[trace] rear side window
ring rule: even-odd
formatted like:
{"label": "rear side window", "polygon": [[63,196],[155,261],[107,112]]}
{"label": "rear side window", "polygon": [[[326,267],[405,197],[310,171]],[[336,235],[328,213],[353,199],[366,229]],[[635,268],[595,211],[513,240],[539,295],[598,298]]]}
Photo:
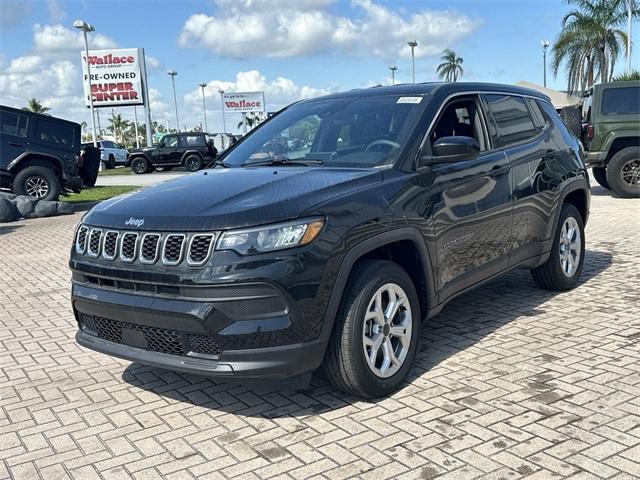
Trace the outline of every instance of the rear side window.
{"label": "rear side window", "polygon": [[485,95],[490,110],[497,125],[499,139],[501,146],[506,146],[526,140],[535,136],[538,131],[522,98],[508,95]]}
{"label": "rear side window", "polygon": [[3,111],[0,114],[0,131],[5,134],[25,137],[27,133],[27,116],[18,114],[13,112]]}
{"label": "rear side window", "polygon": [[632,86],[634,87],[611,88],[605,89],[602,96],[601,111],[602,115],[635,115],[640,114],[640,86]]}
{"label": "rear side window", "polygon": [[192,147],[203,146],[205,145],[204,136],[200,135],[190,135],[186,136],[181,136],[181,146],[186,147]]}
{"label": "rear side window", "polygon": [[72,147],[74,144],[74,132],[72,127],[67,125],[46,120],[37,120],[35,135],[36,139],[42,142],[57,146],[66,147]]}

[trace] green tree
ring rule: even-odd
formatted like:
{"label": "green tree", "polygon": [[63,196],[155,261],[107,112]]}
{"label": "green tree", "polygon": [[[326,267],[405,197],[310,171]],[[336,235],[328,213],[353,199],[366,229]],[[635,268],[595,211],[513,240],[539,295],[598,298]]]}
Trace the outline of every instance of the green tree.
{"label": "green tree", "polygon": [[22,110],[29,111],[34,113],[47,114],[45,113],[51,109],[48,107],[43,106],[40,102],[40,101],[35,98],[33,98],[28,101],[27,106],[22,108]]}
{"label": "green tree", "polygon": [[[609,81],[613,73],[616,61],[626,46],[627,37],[625,32],[619,28],[625,24],[627,17],[626,0],[567,0],[577,7],[562,18],[562,30],[556,39],[552,48],[552,70],[555,76],[563,64],[567,77],[567,89],[569,93],[582,92],[597,80],[604,82]],[[640,11],[637,6],[633,6],[633,17],[638,18]]]}
{"label": "green tree", "polygon": [[129,126],[129,122],[125,119],[123,119],[121,113],[116,115],[112,115],[109,119],[109,124],[110,124],[108,128],[111,132],[114,137],[116,142],[124,142],[124,133]]}
{"label": "green tree", "polygon": [[457,56],[453,50],[449,49],[445,49],[441,58],[442,63],[437,68],[437,72],[440,78],[448,82],[456,82],[458,78],[462,76],[464,73],[462,66],[463,62],[462,58]]}
{"label": "green tree", "polygon": [[611,79],[612,82],[629,81],[640,80],[640,71],[636,70],[632,70],[630,73],[626,73],[618,75],[612,78]]}
{"label": "green tree", "polygon": [[[263,120],[260,114],[253,112],[254,113],[250,113],[246,114],[246,122],[249,129],[253,128],[255,126],[259,125],[262,121]],[[243,128],[243,121],[240,121],[237,125],[238,130]]]}

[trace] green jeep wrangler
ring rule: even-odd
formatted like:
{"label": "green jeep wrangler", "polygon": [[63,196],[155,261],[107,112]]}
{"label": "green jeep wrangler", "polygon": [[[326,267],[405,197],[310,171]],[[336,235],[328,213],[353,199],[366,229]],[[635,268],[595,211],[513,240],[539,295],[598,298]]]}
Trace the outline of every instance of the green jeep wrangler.
{"label": "green jeep wrangler", "polygon": [[593,85],[585,94],[582,110],[582,141],[585,148],[587,165],[593,168],[593,175],[599,184],[622,197],[640,197],[640,81],[625,81]]}

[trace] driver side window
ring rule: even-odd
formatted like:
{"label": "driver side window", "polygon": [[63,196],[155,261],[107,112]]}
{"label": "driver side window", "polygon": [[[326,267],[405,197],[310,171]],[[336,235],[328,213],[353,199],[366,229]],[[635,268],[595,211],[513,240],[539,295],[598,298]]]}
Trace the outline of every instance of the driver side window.
{"label": "driver side window", "polygon": [[464,99],[456,99],[452,101],[445,107],[430,134],[429,141],[432,148],[435,142],[442,137],[455,136],[462,136],[474,138],[478,142],[481,151],[486,150],[486,144],[484,135],[477,101],[473,98],[466,98]]}

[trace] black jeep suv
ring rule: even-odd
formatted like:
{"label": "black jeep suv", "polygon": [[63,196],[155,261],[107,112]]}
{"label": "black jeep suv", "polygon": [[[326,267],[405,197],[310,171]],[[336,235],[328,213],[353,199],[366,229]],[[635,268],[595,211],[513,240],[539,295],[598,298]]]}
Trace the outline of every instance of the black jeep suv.
{"label": "black jeep suv", "polygon": [[0,187],[12,190],[15,194],[32,196],[43,200],[57,200],[59,194],[66,190],[78,192],[84,186],[94,186],[97,177],[99,165],[99,150],[91,148],[86,149],[81,146],[81,128],[79,124],[47,115],[39,114],[0,105]]}
{"label": "black jeep suv", "polygon": [[149,173],[156,169],[167,170],[177,166],[183,166],[191,172],[199,170],[211,162],[215,157],[217,152],[213,146],[213,139],[201,132],[184,132],[165,135],[159,144],[146,148],[133,150],[129,158],[131,170],[137,174]]}
{"label": "black jeep suv", "polygon": [[585,245],[584,227],[589,213],[589,186],[579,142],[566,128],[546,96],[530,90],[501,85],[457,83],[402,85],[353,91],[292,104],[246,136],[210,169],[99,204],[79,224],[71,254],[73,308],[79,325],[76,341],[88,348],[151,365],[227,379],[259,380],[294,379],[302,385],[321,364],[337,387],[365,398],[386,395],[398,387],[406,376],[417,349],[421,320],[437,314],[449,300],[515,267],[531,269],[535,283],[546,289],[565,290],[575,286],[583,268]]}

